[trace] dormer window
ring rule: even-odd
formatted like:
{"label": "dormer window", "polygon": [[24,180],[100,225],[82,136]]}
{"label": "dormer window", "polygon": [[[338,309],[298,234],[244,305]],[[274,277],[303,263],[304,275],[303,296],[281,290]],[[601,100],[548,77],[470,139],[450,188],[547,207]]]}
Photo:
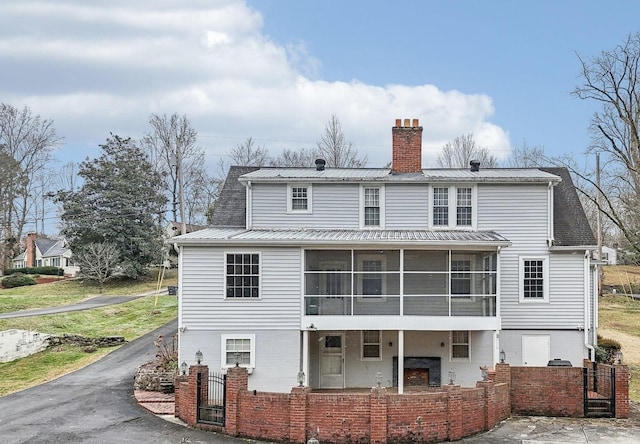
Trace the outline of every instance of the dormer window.
{"label": "dormer window", "polygon": [[431,203],[430,222],[430,226],[434,228],[448,229],[461,228],[473,228],[476,224],[476,188],[472,186],[433,186],[430,193]]}
{"label": "dormer window", "polygon": [[288,196],[287,201],[287,212],[292,213],[311,213],[311,185],[305,184],[293,184],[288,186],[287,191]]}

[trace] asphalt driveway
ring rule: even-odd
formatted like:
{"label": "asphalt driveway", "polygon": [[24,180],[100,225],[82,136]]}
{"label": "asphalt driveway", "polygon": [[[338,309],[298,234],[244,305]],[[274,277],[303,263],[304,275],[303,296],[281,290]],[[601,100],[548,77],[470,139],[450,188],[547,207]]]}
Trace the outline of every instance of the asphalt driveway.
{"label": "asphalt driveway", "polygon": [[156,352],[152,341],[161,333],[166,336],[174,335],[177,327],[176,320],[159,329],[125,345],[94,364],[60,378],[32,388],[0,398],[0,442],[8,444],[27,443],[172,443],[237,443],[245,441],[191,429],[169,422],[157,417],[138,406],[133,397],[133,377],[137,366],[154,358]]}

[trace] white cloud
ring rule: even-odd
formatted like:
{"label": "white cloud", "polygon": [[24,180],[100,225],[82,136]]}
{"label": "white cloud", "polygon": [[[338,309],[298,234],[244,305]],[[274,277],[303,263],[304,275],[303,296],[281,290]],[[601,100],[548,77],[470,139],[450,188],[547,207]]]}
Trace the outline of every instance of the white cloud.
{"label": "white cloud", "polygon": [[424,128],[423,136],[427,162],[445,142],[459,135],[473,131],[479,143],[503,158],[509,147],[508,133],[488,121],[494,113],[491,97],[480,94],[465,94],[458,91],[442,91],[433,85],[371,85],[356,81],[322,81],[322,62],[310,54],[304,42],[274,42],[262,32],[263,16],[240,1],[148,1],[132,2],[125,0],[106,3],[62,1],[53,3],[30,1],[0,3],[0,56],[11,71],[0,71],[0,98],[15,106],[27,105],[46,118],[52,118],[67,144],[102,143],[110,132],[139,137],[146,131],[149,113],[183,113],[190,117],[212,161],[249,136],[276,153],[282,149],[315,146],[331,113],[340,117],[347,138],[360,150],[368,153],[371,166],[381,166],[390,160],[391,130],[396,118],[419,118]]}

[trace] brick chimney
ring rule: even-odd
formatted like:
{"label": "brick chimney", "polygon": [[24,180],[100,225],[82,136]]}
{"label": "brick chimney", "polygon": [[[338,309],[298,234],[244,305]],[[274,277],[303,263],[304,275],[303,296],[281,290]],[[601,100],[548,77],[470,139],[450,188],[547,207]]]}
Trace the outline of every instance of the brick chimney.
{"label": "brick chimney", "polygon": [[396,119],[395,125],[392,129],[392,145],[393,149],[392,164],[392,174],[405,173],[420,173],[422,170],[422,155],[421,148],[423,127],[419,126],[419,119],[413,119],[411,123],[409,119],[404,119],[404,126],[401,119]]}
{"label": "brick chimney", "polygon": [[27,233],[25,244],[25,257],[26,267],[35,267],[35,259],[36,253],[35,241],[38,235],[34,232]]}

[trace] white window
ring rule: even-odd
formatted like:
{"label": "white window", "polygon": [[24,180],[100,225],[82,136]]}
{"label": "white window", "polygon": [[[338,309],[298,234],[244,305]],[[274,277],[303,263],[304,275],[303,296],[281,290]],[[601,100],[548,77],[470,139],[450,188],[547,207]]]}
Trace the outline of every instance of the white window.
{"label": "white window", "polygon": [[227,298],[260,298],[260,253],[225,253],[226,280],[226,292],[225,294]]}
{"label": "white window", "polygon": [[451,278],[450,282],[451,288],[451,294],[456,295],[468,295],[472,294],[472,264],[470,258],[467,256],[459,256],[453,255],[451,261]]}
{"label": "white window", "polygon": [[360,226],[363,228],[384,228],[384,220],[385,216],[384,203],[384,186],[362,186],[360,189]]}
{"label": "white window", "polygon": [[451,356],[451,360],[470,360],[470,335],[469,331],[450,331]]}
{"label": "white window", "polygon": [[383,255],[373,254],[362,254],[358,256],[356,273],[358,286],[357,291],[361,300],[376,301],[385,300],[387,292],[386,283],[386,259]]}
{"label": "white window", "polygon": [[548,257],[521,257],[519,269],[519,293],[521,302],[548,302],[549,294],[549,274]]}
{"label": "white window", "polygon": [[378,330],[364,330],[361,337],[362,341],[362,360],[382,360],[381,351],[381,332]]}
{"label": "white window", "polygon": [[476,188],[468,186],[448,186],[432,186],[430,194],[431,202],[430,221],[430,225],[435,228],[453,229],[456,228],[474,228],[476,224],[476,216],[475,212],[476,202]]}
{"label": "white window", "polygon": [[312,190],[311,185],[303,184],[297,184],[293,185],[288,185],[287,190],[287,210],[290,214],[292,212],[299,213],[310,213],[312,210]]}
{"label": "white window", "polygon": [[221,335],[221,363],[222,368],[227,368],[237,366],[246,367],[251,369],[255,368],[255,335],[251,334],[252,335]]}
{"label": "white window", "polygon": [[472,188],[468,188],[456,188],[456,201],[457,205],[456,214],[456,218],[457,226],[472,226],[473,219],[472,218]]}

